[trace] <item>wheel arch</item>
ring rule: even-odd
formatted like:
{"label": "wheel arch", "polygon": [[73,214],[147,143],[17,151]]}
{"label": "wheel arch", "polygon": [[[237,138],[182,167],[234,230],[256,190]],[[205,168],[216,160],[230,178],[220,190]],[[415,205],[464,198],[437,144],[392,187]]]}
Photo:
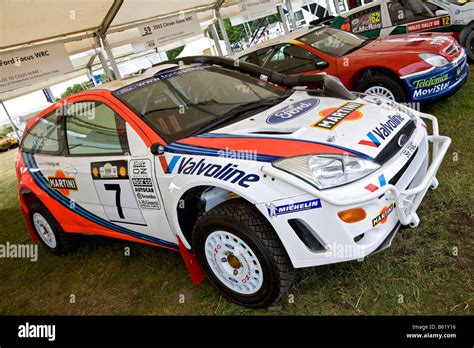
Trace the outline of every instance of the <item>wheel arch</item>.
{"label": "wheel arch", "polygon": [[360,70],[354,74],[351,78],[349,83],[351,90],[357,90],[358,87],[363,80],[376,75],[377,74],[383,74],[393,78],[402,85],[400,77],[396,72],[386,67],[380,66],[372,66],[370,67],[366,67]]}

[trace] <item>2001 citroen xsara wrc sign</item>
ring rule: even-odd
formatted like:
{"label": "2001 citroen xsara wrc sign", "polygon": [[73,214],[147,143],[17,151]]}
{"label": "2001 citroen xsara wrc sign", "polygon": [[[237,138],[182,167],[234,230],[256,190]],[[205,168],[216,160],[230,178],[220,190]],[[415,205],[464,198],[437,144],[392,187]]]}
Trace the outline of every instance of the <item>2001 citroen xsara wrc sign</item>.
{"label": "2001 citroen xsara wrc sign", "polygon": [[[357,259],[370,255],[389,246],[400,225],[419,225],[417,210],[428,189],[437,187],[436,174],[451,140],[439,135],[435,117],[408,109],[386,99],[349,92],[336,80],[328,76],[285,76],[246,63],[236,64],[231,60],[213,57],[190,57],[182,64],[168,63],[151,68],[138,75],[70,97],[45,110],[28,124],[17,161],[20,201],[33,240],[39,239],[53,254],[62,254],[73,248],[81,234],[96,234],[179,250],[196,284],[206,276],[226,296],[239,304],[252,307],[265,307],[278,300],[291,284],[296,269]],[[306,90],[292,87],[320,81],[320,89]],[[428,135],[424,118],[432,121],[434,134]],[[428,155],[430,141],[434,144],[431,162]]]}

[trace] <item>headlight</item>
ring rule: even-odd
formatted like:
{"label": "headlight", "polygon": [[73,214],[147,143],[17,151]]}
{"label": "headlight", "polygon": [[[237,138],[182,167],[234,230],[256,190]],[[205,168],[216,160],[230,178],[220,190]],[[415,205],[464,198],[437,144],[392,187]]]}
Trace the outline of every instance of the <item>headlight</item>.
{"label": "headlight", "polygon": [[450,63],[447,59],[440,55],[431,53],[422,53],[418,56],[422,59],[427,63],[433,66],[437,67],[441,67],[446,65]]}
{"label": "headlight", "polygon": [[275,161],[273,164],[275,167],[285,171],[313,184],[319,189],[325,189],[344,185],[357,180],[368,175],[378,169],[380,165],[371,161],[357,157],[353,157],[345,155],[304,155]]}

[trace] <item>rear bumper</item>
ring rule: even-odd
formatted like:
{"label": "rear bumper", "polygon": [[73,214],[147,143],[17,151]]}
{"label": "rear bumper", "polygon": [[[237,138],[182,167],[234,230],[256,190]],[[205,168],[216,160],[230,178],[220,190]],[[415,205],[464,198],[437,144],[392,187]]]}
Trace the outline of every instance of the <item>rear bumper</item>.
{"label": "rear bumper", "polygon": [[[327,191],[321,191],[292,175],[270,166],[262,168],[265,173],[300,189],[306,194],[272,203],[278,206],[282,206],[320,199],[321,204],[315,208],[277,216],[270,216],[267,203],[257,204],[257,208],[265,215],[269,217],[269,221],[276,231],[296,268],[307,267],[360,259],[388,248],[401,225],[416,227],[420,222],[417,211],[429,188],[437,188],[436,175],[451,142],[451,138],[439,135],[437,119],[430,115],[420,114],[420,116],[432,121],[433,134],[429,135],[420,129],[414,137],[417,138],[418,151],[413,155],[413,159],[396,182],[389,180],[397,175],[388,164],[381,168],[387,178],[387,184],[370,193],[355,194],[355,186],[335,189]],[[338,217],[338,213],[353,208],[363,208],[367,214],[366,218],[356,223],[345,223]],[[292,220],[298,220],[320,244],[320,249],[312,248],[292,225]],[[429,142],[432,143],[431,163],[429,165]],[[366,183],[354,183],[360,187]],[[394,158],[392,164],[400,159]]]}
{"label": "rear bumper", "polygon": [[419,74],[412,76],[407,76],[401,77],[405,88],[407,92],[407,97],[410,102],[424,102],[444,97],[453,93],[463,85],[467,80],[469,73],[469,66],[467,62],[467,56],[463,49],[462,53],[457,59],[446,66],[432,69],[423,74]]}

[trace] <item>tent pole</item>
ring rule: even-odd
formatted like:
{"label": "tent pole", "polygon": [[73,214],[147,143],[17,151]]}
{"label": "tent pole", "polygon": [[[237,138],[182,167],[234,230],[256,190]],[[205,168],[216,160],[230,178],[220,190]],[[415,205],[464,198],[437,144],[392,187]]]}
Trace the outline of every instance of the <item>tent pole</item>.
{"label": "tent pole", "polygon": [[296,30],[297,28],[297,26],[294,14],[292,7],[291,0],[286,0],[286,6],[289,13],[289,18],[290,22],[292,25],[292,30]]}
{"label": "tent pole", "polygon": [[227,51],[227,55],[229,56],[233,54],[233,52],[230,43],[225,27],[224,22],[219,11],[219,9],[216,9],[216,17],[222,34],[225,44]]}
{"label": "tent pole", "polygon": [[341,14],[341,13],[339,5],[339,0],[334,0],[335,9],[338,16],[342,15]]}
{"label": "tent pole", "polygon": [[113,79],[111,72],[109,68],[105,57],[102,51],[102,49],[99,49],[97,52],[99,59],[103,68],[105,74],[109,82],[114,80]]}
{"label": "tent pole", "polygon": [[113,70],[117,79],[121,79],[122,77],[113,55],[110,47],[107,41],[105,36],[100,36],[99,39],[101,46],[104,50],[110,63]]}
{"label": "tent pole", "polygon": [[289,34],[290,32],[289,28],[284,11],[282,6],[284,5],[281,4],[277,6],[278,11],[283,25],[284,31],[285,34]]}
{"label": "tent pole", "polygon": [[212,39],[213,37],[215,47],[219,56],[223,56],[223,52],[219,41],[219,37],[214,23],[212,23],[211,25],[210,23],[210,28]]}
{"label": "tent pole", "polygon": [[0,100],[0,103],[5,111],[6,114],[8,118],[13,129],[17,135],[18,139],[20,139],[20,135],[18,129],[14,123],[3,102],[3,100]]}

